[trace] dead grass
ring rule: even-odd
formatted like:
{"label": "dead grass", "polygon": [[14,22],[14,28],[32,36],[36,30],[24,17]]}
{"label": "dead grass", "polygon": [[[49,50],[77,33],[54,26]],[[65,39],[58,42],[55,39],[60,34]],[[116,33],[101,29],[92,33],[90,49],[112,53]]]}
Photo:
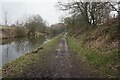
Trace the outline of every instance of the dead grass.
{"label": "dead grass", "polygon": [[100,72],[101,77],[118,77],[117,66],[115,65],[119,65],[118,60],[119,60],[118,55],[118,35],[117,30],[118,32],[118,26],[117,19],[112,19],[114,20],[109,20],[105,23],[94,28],[95,29],[90,29],[83,32],[76,32],[79,34],[70,35],[74,37],[68,37],[69,46],[72,50],[81,55],[86,58],[86,61],[98,71],[99,74]]}

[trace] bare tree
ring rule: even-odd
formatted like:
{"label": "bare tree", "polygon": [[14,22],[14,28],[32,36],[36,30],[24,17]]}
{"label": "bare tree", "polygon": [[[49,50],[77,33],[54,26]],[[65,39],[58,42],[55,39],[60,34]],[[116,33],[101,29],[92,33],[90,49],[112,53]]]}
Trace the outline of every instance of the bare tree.
{"label": "bare tree", "polygon": [[90,25],[98,25],[99,23],[104,21],[107,20],[108,16],[109,17],[110,8],[108,4],[108,2],[84,2],[80,0],[76,1],[73,1],[69,3],[66,3],[58,2],[58,6],[61,8],[59,9],[64,11],[68,10],[71,12],[69,13],[77,16],[81,14],[82,17],[83,15],[84,20]]}
{"label": "bare tree", "polygon": [[42,19],[42,17],[38,15],[33,15],[32,17],[31,15],[25,23],[25,25],[28,30],[28,35],[35,35],[37,33],[44,33],[45,31],[46,26],[46,22]]}

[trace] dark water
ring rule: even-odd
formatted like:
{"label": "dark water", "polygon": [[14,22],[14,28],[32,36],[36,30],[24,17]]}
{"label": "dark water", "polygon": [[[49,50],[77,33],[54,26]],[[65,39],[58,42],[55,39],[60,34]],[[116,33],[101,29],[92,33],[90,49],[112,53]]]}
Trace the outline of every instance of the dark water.
{"label": "dark water", "polygon": [[36,37],[38,38],[32,37],[34,38],[17,38],[13,40],[3,40],[1,44],[0,45],[0,49],[1,53],[0,51],[0,57],[2,61],[2,64],[0,64],[0,67],[7,63],[12,62],[10,61],[14,60],[19,57],[28,52],[31,52],[32,51],[41,45],[46,41],[46,38],[44,37]]}

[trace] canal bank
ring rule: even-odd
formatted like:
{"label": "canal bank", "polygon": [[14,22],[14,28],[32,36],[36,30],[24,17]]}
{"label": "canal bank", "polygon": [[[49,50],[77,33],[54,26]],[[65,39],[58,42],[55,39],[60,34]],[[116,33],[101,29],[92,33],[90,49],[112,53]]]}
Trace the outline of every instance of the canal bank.
{"label": "canal bank", "polygon": [[9,26],[5,27],[1,27],[0,25],[0,39],[8,39],[15,38],[19,37],[28,36],[26,29],[27,28],[21,27],[7,27]]}
{"label": "canal bank", "polygon": [[[44,66],[44,68],[48,66],[47,65],[52,59],[53,58],[49,56],[56,47],[61,37],[61,35],[58,36],[50,40],[49,42],[45,43],[45,45],[43,45],[38,48],[34,51],[33,51],[30,53],[28,53],[24,55],[9,63],[4,66],[3,65],[3,69],[2,71],[3,75],[1,76],[6,77],[19,77],[20,74],[24,74],[22,73],[27,70],[28,68],[29,70],[29,67],[37,63],[39,63],[37,64],[41,63],[41,65],[39,65],[39,67]],[[47,60],[46,62],[48,63],[44,63],[44,56],[48,56],[47,57],[46,61]]]}
{"label": "canal bank", "polygon": [[34,37],[30,38],[26,37],[22,37],[16,38],[12,40],[8,40],[8,39],[2,41],[2,43],[0,45],[1,51],[0,55],[3,57],[1,58],[0,59],[2,59],[2,65],[0,65],[1,66],[2,66],[7,63],[12,62],[10,61],[14,60],[19,57],[25,54],[26,53],[33,51],[35,49],[41,45],[46,41],[46,38],[43,36],[39,37]]}

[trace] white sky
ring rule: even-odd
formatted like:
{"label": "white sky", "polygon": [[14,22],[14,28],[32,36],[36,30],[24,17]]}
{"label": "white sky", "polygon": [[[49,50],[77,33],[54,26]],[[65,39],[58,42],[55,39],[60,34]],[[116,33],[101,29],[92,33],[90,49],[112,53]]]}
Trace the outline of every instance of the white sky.
{"label": "white sky", "polygon": [[60,19],[58,18],[61,16],[62,12],[58,10],[57,9],[55,6],[56,5],[58,0],[1,0],[0,5],[0,24],[4,24],[4,17],[3,19],[4,14],[1,14],[5,11],[6,11],[8,16],[9,21],[8,23],[10,24],[15,22],[16,20],[25,18],[26,17],[30,15],[37,14],[38,14],[46,21],[51,25],[52,24],[58,23]]}
{"label": "white sky", "polygon": [[[63,12],[56,9],[55,6],[56,5],[58,1],[64,1],[62,2],[70,1],[72,0],[0,0],[0,24],[4,24],[4,19],[3,21],[4,17],[3,19],[4,15],[2,14],[5,10],[7,12],[9,24],[13,23],[19,19],[21,19],[21,20],[25,18],[30,15],[34,14],[38,14],[46,21],[51,25],[52,24],[58,23],[60,19],[59,19],[62,15],[66,15],[66,13],[63,13]],[[114,1],[118,1],[120,0],[116,0]]]}

